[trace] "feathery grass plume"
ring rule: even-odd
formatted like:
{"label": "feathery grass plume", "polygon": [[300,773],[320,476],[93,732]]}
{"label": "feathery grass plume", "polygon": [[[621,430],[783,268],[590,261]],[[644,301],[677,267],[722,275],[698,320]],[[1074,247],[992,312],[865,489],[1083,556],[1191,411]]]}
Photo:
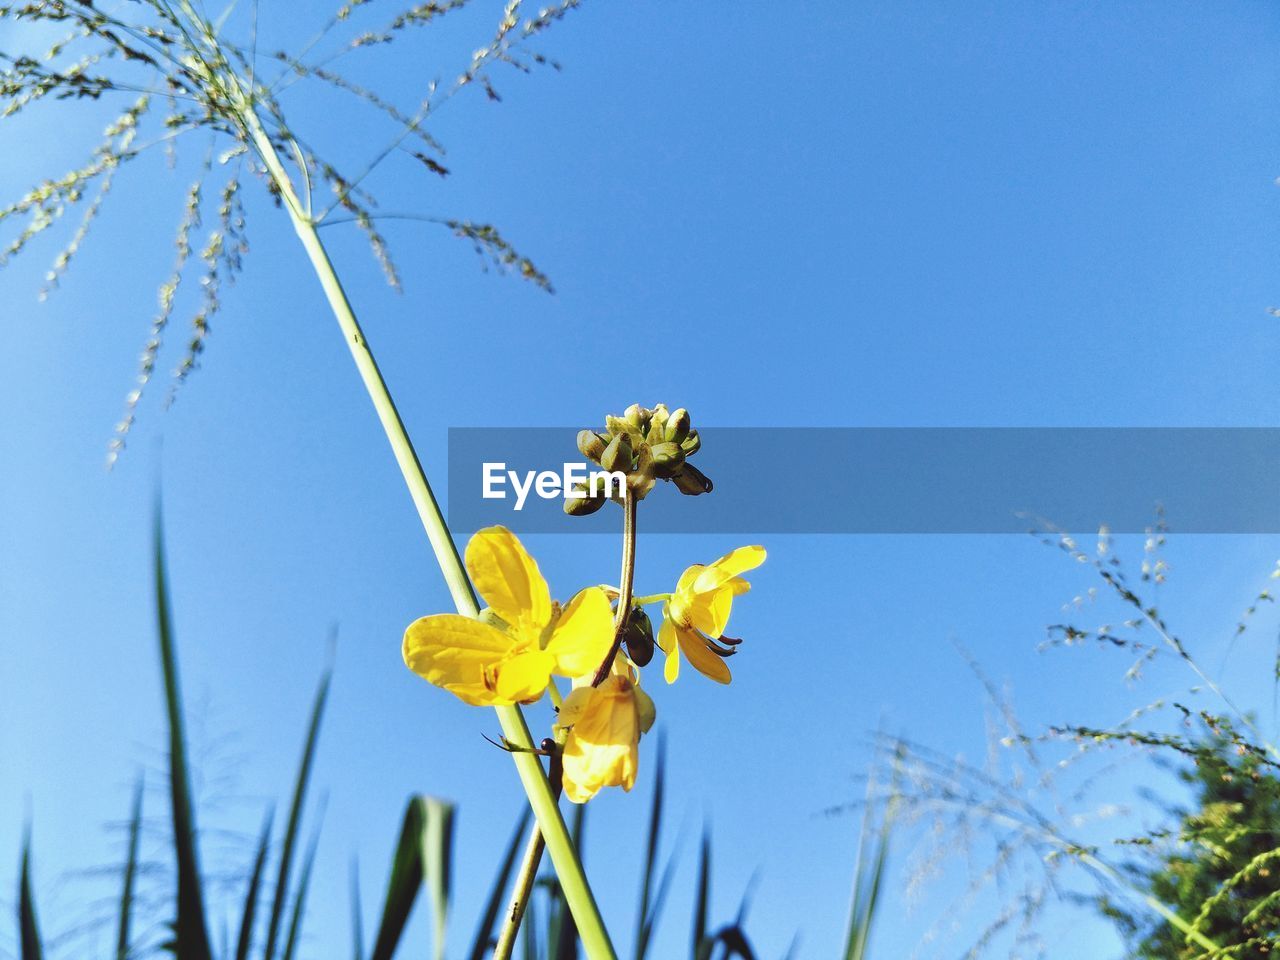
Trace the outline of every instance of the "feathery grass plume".
{"label": "feathery grass plume", "polygon": [[[549,279],[492,226],[458,218],[414,213],[386,215],[366,184],[371,174],[391,157],[405,157],[437,179],[447,176],[444,147],[428,129],[438,109],[473,84],[498,101],[493,68],[501,64],[523,72],[554,63],[530,44],[580,3],[564,0],[524,18],[522,0],[511,0],[503,7],[495,34],[447,81],[427,82],[410,110],[398,105],[393,97],[351,80],[338,69],[341,63],[398,42],[471,3],[467,0],[412,4],[386,15],[382,27],[359,26],[369,2],[347,2],[328,18],[313,37],[296,51],[260,47],[256,2],[247,14],[232,6],[215,22],[188,0],[142,0],[111,12],[88,0],[37,0],[0,6],[0,20],[26,26],[9,41],[32,49],[0,51],[0,120],[69,100],[113,102],[127,97],[84,164],[60,176],[49,176],[0,211],[0,227],[23,221],[0,251],[0,267],[27,249],[35,239],[58,224],[72,208],[88,203],[80,222],[45,275],[42,298],[56,289],[85,243],[122,166],[160,147],[173,158],[177,140],[199,133],[222,141],[215,164],[207,162],[183,201],[175,239],[176,263],[158,291],[159,307],[141,353],[136,385],[129,391],[107,455],[109,465],[120,456],[157,362],[180,287],[189,270],[198,272],[199,296],[168,400],[198,366],[226,289],[242,269],[248,251],[243,187],[246,179],[259,180],[276,206],[286,202],[277,173],[261,152],[265,146],[304,184],[301,215],[314,227],[351,223],[363,232],[390,286],[402,284],[379,222],[385,219],[408,219],[439,225],[470,242],[487,262],[551,291]],[[388,140],[357,173],[344,172],[288,123],[280,96],[303,81],[353,99],[389,122]],[[201,225],[205,200],[216,204],[211,231],[196,248],[191,234]],[[333,195],[327,206],[313,208],[320,183]],[[205,190],[209,176],[219,181]]]}
{"label": "feathery grass plume", "polygon": [[[985,765],[970,764],[900,736],[880,738],[903,776],[895,797],[902,826],[921,826],[930,843],[914,865],[911,882],[919,884],[939,874],[949,859],[958,856],[978,866],[960,896],[938,916],[920,949],[926,951],[989,891],[998,890],[996,914],[981,921],[965,955],[977,957],[1006,947],[1010,956],[1050,956],[1042,922],[1050,903],[1067,903],[1088,908],[1130,940],[1131,955],[1149,960],[1262,960],[1280,943],[1280,901],[1272,878],[1280,859],[1280,754],[1258,722],[1259,705],[1242,702],[1203,664],[1205,648],[1178,635],[1163,612],[1162,593],[1169,586],[1168,531],[1161,516],[1144,538],[1140,563],[1130,569],[1104,528],[1094,550],[1059,532],[1037,535],[1096,581],[1066,605],[1069,620],[1049,626],[1047,653],[1095,641],[1100,649],[1136,656],[1121,675],[1127,687],[1142,682],[1141,666],[1161,658],[1185,671],[1190,685],[1184,695],[1141,702],[1117,723],[1080,718],[1028,733],[1007,696],[969,660],[990,701],[991,746]],[[1138,797],[1154,805],[1158,826],[1145,826],[1127,799],[1113,795],[1120,767],[1139,764],[1191,786],[1190,803],[1171,805],[1152,790]],[[1263,588],[1238,621],[1247,628],[1255,625],[1271,591]],[[1253,649],[1269,674],[1274,651]],[[1097,616],[1102,623],[1080,623],[1082,616]],[[1223,665],[1233,648],[1227,639]]]}

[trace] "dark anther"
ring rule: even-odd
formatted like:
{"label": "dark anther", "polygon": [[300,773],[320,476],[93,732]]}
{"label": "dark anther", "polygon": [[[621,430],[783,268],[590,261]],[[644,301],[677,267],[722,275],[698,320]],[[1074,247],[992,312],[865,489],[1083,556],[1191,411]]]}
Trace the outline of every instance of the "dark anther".
{"label": "dark anther", "polygon": [[711,640],[707,638],[706,646],[709,651],[723,658],[728,658],[735,654],[738,650],[731,648],[722,647]]}

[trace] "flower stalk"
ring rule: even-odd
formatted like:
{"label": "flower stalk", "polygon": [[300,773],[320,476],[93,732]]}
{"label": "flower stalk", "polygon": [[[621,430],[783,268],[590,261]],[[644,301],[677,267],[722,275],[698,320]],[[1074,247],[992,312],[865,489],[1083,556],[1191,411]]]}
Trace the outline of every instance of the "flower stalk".
{"label": "flower stalk", "polygon": [[621,645],[633,603],[636,546],[637,498],[628,490],[624,500],[623,551],[618,603],[615,619],[613,642],[609,652],[592,678],[592,686],[599,686],[608,675]]}
{"label": "flower stalk", "polygon": [[[546,845],[539,823],[535,822],[531,827],[509,907],[491,960],[510,960],[518,932],[533,892],[537,874]],[[615,616],[613,641],[608,654],[593,676],[592,686],[598,686],[608,676],[621,645],[633,602],[636,547],[636,532],[638,499],[628,491],[623,502],[624,515],[622,561],[619,589],[618,607]],[[562,780],[558,751],[563,745],[564,733],[557,736],[555,754],[552,759],[551,785],[557,800],[561,794]]]}
{"label": "flower stalk", "polygon": [[[480,607],[438,503],[372,351],[313,220],[296,191],[294,184],[247,96],[239,88],[233,93],[249,139],[279,191],[296,233],[329,304],[409,490],[459,615],[477,617]],[[616,956],[576,850],[559,809],[557,795],[544,770],[519,706],[495,706],[504,738],[518,749],[510,752],[534,815],[539,835],[545,841],[584,948],[590,960],[612,960]]]}

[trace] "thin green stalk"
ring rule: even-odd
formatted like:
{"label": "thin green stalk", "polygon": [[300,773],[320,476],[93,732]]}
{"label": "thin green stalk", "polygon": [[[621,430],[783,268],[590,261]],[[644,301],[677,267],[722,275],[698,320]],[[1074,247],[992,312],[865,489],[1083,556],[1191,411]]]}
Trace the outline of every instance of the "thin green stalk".
{"label": "thin green stalk", "polygon": [[645,606],[658,603],[666,603],[671,597],[671,593],[660,593],[635,597],[632,600],[632,606]]}
{"label": "thin green stalk", "polygon": [[[545,847],[545,840],[536,822],[531,828],[514,887],[511,901],[492,955],[492,960],[509,960],[513,953],[518,933],[532,897],[541,860]],[[560,777],[555,777],[554,789],[557,796],[560,792]]]}
{"label": "thin green stalk", "polygon": [[[359,322],[311,217],[306,213],[291,180],[250,102],[237,85],[236,98],[250,140],[284,199],[284,205],[344,337],[363,384],[373,403],[459,614],[475,617],[480,606],[431,487]],[[613,960],[616,956],[555,797],[518,705],[495,707],[504,737],[517,748],[511,755],[573,913],[586,953],[591,960]]]}
{"label": "thin green stalk", "polygon": [[[518,932],[532,895],[545,844],[539,824],[535,823],[531,830],[509,908],[491,960],[509,960],[513,952]],[[637,501],[629,492],[625,495],[622,561],[619,589],[619,600],[614,622],[614,635],[610,650],[593,677],[592,686],[599,686],[608,675],[620,647],[632,606],[636,548]],[[562,787],[558,752],[561,742],[552,755],[552,787],[558,799]],[[554,691],[554,679],[551,686]]]}

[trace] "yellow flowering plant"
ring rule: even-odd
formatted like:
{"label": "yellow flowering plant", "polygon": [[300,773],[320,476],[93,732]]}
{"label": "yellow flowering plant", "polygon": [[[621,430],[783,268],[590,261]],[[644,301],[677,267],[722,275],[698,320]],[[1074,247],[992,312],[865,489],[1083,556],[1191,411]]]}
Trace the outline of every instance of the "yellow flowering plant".
{"label": "yellow flowering plant", "polygon": [[[653,727],[657,708],[641,684],[641,671],[654,657],[655,637],[645,606],[661,605],[662,617],[655,645],[665,653],[662,673],[668,684],[677,679],[682,658],[713,681],[727,685],[732,678],[726,662],[742,642],[725,634],[734,599],[751,589],[743,575],[763,564],[767,552],[760,546],[742,546],[712,562],[688,566],[670,593],[634,596],[637,506],[663,480],[690,497],[711,492],[712,482],[688,462],[702,444],[686,410],[669,411],[662,403],[650,410],[633,404],[621,417],[607,416],[605,432],[581,431],[578,450],[606,470],[624,474],[627,481],[609,494],[578,490],[566,502],[565,513],[576,516],[597,512],[611,498],[623,508],[622,569],[618,586],[586,586],[561,607],[535,561],[513,532],[499,525],[479,530],[470,540],[463,559],[467,575],[486,606],[473,616],[450,612],[425,616],[408,625],[403,640],[403,658],[413,672],[471,705],[505,707],[536,702],[548,694],[557,712],[551,732],[536,748],[502,738],[505,750],[544,757],[552,791],[581,805],[609,786],[631,791],[639,771],[639,741]],[[545,844],[536,824],[527,844],[516,891],[493,957],[509,957]],[[571,680],[571,692],[562,696],[555,677]]]}
{"label": "yellow flowering plant", "polygon": [[607,594],[597,586],[580,591],[563,609],[550,599],[550,591],[535,562],[514,534],[500,526],[480,530],[468,544],[464,562],[479,595],[490,605],[478,619],[454,614],[441,614],[417,619],[405,633],[403,652],[406,664],[416,673],[468,703],[488,706],[533,702],[542,696],[553,674],[572,678],[594,671],[608,653],[613,631],[613,616]]}
{"label": "yellow flowering plant", "polygon": [[[196,370],[225,288],[239,272],[248,251],[242,186],[257,181],[289,225],[338,329],[422,524],[456,612],[421,618],[405,632],[404,659],[420,675],[468,703],[493,708],[536,826],[529,842],[517,898],[494,958],[508,957],[544,843],[577,936],[589,960],[617,958],[558,802],[561,791],[582,803],[609,785],[631,788],[638,772],[638,740],[654,721],[653,703],[640,688],[640,672],[656,646],[645,603],[664,603],[679,648],[692,663],[707,668],[691,638],[726,656],[732,643],[700,617],[701,587],[633,602],[636,504],[663,482],[692,497],[712,491],[711,481],[689,462],[702,443],[685,410],[631,408],[578,438],[585,456],[628,477],[625,490],[611,497],[624,509],[623,571],[616,590],[589,586],[558,606],[532,559],[509,530],[482,530],[463,560],[324,233],[343,223],[362,231],[392,287],[400,286],[379,222],[393,217],[437,224],[469,242],[483,258],[549,291],[551,282],[492,225],[420,213],[380,214],[368,180],[391,157],[412,157],[441,177],[440,143],[429,129],[442,105],[472,89],[499,100],[492,74],[501,64],[525,72],[550,61],[535,41],[581,4],[581,0],[554,0],[526,12],[520,0],[505,1],[495,30],[450,79],[429,82],[413,113],[405,114],[387,97],[335,73],[332,61],[351,52],[381,49],[464,5],[466,0],[402,5],[383,28],[347,36],[335,53],[315,46],[336,37],[366,0],[348,0],[300,50],[259,51],[257,4],[252,4],[251,42],[238,42],[234,1],[216,13],[193,0],[145,0],[121,4],[36,0],[0,7],[0,21],[45,49],[8,58],[5,117],[45,103],[124,98],[90,156],[62,175],[48,176],[0,210],[0,224],[27,220],[0,252],[1,267],[90,197],[83,218],[46,277],[46,292],[57,286],[90,229],[118,172],[135,160],[196,133],[206,160],[184,198],[176,235],[177,261],[159,288],[159,304],[108,457],[118,458],[155,370],[186,278],[198,270],[200,290],[174,387]],[[305,82],[355,96],[394,125],[362,170],[341,172],[292,123],[281,93]],[[560,708],[552,736],[536,743],[521,709],[547,692]],[[571,515],[599,511],[606,499],[583,493],[565,502]],[[217,217],[202,245],[192,235],[211,212]],[[575,690],[561,703],[556,676],[573,680]]]}

